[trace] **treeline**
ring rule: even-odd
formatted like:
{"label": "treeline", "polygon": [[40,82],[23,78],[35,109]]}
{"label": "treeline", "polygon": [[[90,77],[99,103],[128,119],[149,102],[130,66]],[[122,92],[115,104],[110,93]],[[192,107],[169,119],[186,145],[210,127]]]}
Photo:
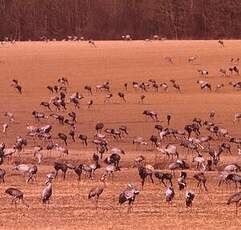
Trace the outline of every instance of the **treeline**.
{"label": "treeline", "polygon": [[96,39],[120,39],[121,35],[125,34],[129,34],[135,39],[145,39],[155,34],[170,39],[206,39],[229,38],[241,38],[241,0],[0,0],[0,39],[6,37],[17,40],[39,40],[42,35],[52,39],[62,39],[67,37],[68,35]]}

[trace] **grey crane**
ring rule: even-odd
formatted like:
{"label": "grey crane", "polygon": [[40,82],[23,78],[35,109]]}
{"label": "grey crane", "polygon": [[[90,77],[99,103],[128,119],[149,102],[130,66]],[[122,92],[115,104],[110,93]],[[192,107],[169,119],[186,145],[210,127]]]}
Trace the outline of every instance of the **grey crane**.
{"label": "grey crane", "polygon": [[177,160],[176,162],[172,163],[168,166],[169,168],[172,172],[175,177],[174,169],[175,170],[181,169],[182,170],[189,169],[189,165],[183,160]]}
{"label": "grey crane", "polygon": [[73,142],[75,142],[75,132],[72,128],[69,132],[69,134]]}
{"label": "grey crane", "polygon": [[23,197],[24,193],[18,189],[16,188],[11,187],[7,189],[6,188],[5,193],[13,197],[12,202],[13,203],[14,203],[16,207],[17,201],[18,200],[22,201],[22,202],[26,207],[30,207],[29,206],[23,199]]}
{"label": "grey crane", "polygon": [[58,119],[59,124],[64,125],[64,118],[65,120],[64,116],[56,114],[50,114],[50,116],[56,119],[57,121]]}
{"label": "grey crane", "polygon": [[32,114],[34,118],[38,121],[40,121],[40,119],[42,119],[47,118],[45,114],[41,112],[33,111]]}
{"label": "grey crane", "polygon": [[83,164],[78,164],[80,165],[75,166],[74,171],[77,175],[78,177],[78,181],[82,180],[81,179],[82,171]]}
{"label": "grey crane", "polygon": [[172,114],[167,114],[166,119],[167,117],[167,121],[168,127],[170,125],[171,115]]}
{"label": "grey crane", "polygon": [[153,121],[154,121],[158,122],[159,120],[158,121],[158,116],[156,112],[147,110],[144,110],[142,114],[148,117],[151,117]]}
{"label": "grey crane", "polygon": [[223,76],[227,76],[227,72],[226,69],[220,68],[219,71],[222,75]]}
{"label": "grey crane", "polygon": [[92,47],[96,47],[94,48],[98,47],[96,46],[94,41],[93,40],[89,40],[88,42],[91,46]]}
{"label": "grey crane", "polygon": [[186,192],[186,205],[187,209],[188,207],[192,207],[192,203],[195,197],[195,193],[191,190],[190,190]]}
{"label": "grey crane", "polygon": [[90,190],[88,195],[88,199],[95,198],[96,208],[97,210],[98,206],[98,201],[100,196],[103,192],[106,187],[106,174],[103,174],[100,180],[103,184],[99,186],[95,187]]}
{"label": "grey crane", "polygon": [[186,181],[187,173],[183,171],[182,170],[178,179],[178,183],[179,189],[180,191],[184,189],[186,186]]}
{"label": "grey crane", "polygon": [[54,90],[52,86],[47,86],[46,88],[52,93],[54,93]]}
{"label": "grey crane", "polygon": [[147,165],[143,166],[142,164],[140,165],[138,165],[138,170],[139,176],[141,179],[142,189],[143,189],[146,178],[149,176],[153,184],[154,182],[153,177],[152,177],[154,169],[151,165]]}
{"label": "grey crane", "polygon": [[209,191],[208,190],[206,186],[206,178],[203,172],[199,173],[198,173],[193,176],[198,182],[197,187],[200,187],[201,188],[202,183],[203,185],[203,186],[205,190],[205,191]]}
{"label": "grey crane", "polygon": [[105,103],[108,101],[110,101],[113,96],[113,94],[111,93],[107,93],[105,96],[104,104]]}
{"label": "grey crane", "polygon": [[15,86],[15,88],[20,94],[22,94],[22,86],[18,84]]}
{"label": "grey crane", "polygon": [[88,104],[88,109],[93,106],[94,103],[92,99],[89,101],[88,100],[87,106]]}
{"label": "grey crane", "polygon": [[33,181],[35,176],[36,176],[38,169],[36,165],[31,165],[27,173],[28,178],[26,180],[27,183],[30,182],[31,179]]}
{"label": "grey crane", "polygon": [[114,177],[114,172],[117,170],[115,165],[113,164],[109,164],[110,165],[107,165],[105,170],[106,172],[105,171],[106,175],[110,176],[108,177],[112,176],[112,181]]}
{"label": "grey crane", "polygon": [[98,122],[95,127],[97,133],[101,132],[99,133],[101,133],[102,129],[104,128],[104,124],[102,122]]}
{"label": "grey crane", "polygon": [[213,120],[216,114],[215,111],[211,111],[211,113],[210,111],[208,115],[210,120]]}
{"label": "grey crane", "polygon": [[51,111],[52,111],[50,107],[50,103],[48,102],[42,101],[44,102],[39,103],[41,104],[39,105],[47,108]]}
{"label": "grey crane", "polygon": [[67,147],[67,135],[66,135],[63,133],[58,133],[59,140],[60,138],[63,142],[64,140],[64,142]]}
{"label": "grey crane", "polygon": [[110,156],[105,159],[104,162],[107,164],[113,164],[116,168],[116,170],[120,170],[119,164],[121,159],[120,155],[117,153],[113,152]]}
{"label": "grey crane", "polygon": [[172,174],[168,173],[164,173],[160,171],[156,171],[154,174],[156,178],[158,178],[160,181],[160,183],[164,184],[165,188],[167,186],[164,181],[165,180],[169,181],[169,182],[171,186],[173,185],[172,182],[172,176],[173,178]]}
{"label": "grey crane", "polygon": [[56,172],[55,177],[59,176],[58,175],[58,171],[61,170],[63,173],[63,179],[65,179],[66,175],[68,169],[74,169],[74,167],[73,167],[69,164],[68,164],[61,162],[56,162],[58,161],[54,162],[54,168]]}
{"label": "grey crane", "polygon": [[13,78],[11,86],[15,88],[19,94],[22,94],[22,87],[19,83],[18,80],[14,79]]}
{"label": "grey crane", "polygon": [[239,183],[241,186],[241,176],[237,174],[233,173],[230,173],[230,175],[229,173],[225,179],[227,181],[231,181],[235,183],[236,190],[238,187],[237,183]]}
{"label": "grey crane", "polygon": [[197,61],[198,57],[197,55],[193,56],[190,56],[188,59],[188,63],[193,64],[196,59]]}
{"label": "grey crane", "polygon": [[227,202],[228,205],[232,204],[230,203],[235,203],[236,205],[236,216],[238,213],[238,206],[240,206],[241,202],[240,203],[241,199],[241,192],[237,192],[239,193],[236,193],[230,196]]}
{"label": "grey crane", "polygon": [[128,184],[127,189],[124,190],[119,196],[119,203],[120,205],[126,202],[127,200],[128,202],[128,213],[130,212],[134,203],[136,197],[139,193],[139,190],[132,185],[133,184]]}
{"label": "grey crane", "polygon": [[82,166],[82,170],[85,175],[85,177],[86,177],[88,173],[89,178],[93,179],[95,171],[99,168],[100,168],[100,165],[98,161],[94,160],[94,163],[93,163],[89,165],[83,164]]}
{"label": "grey crane", "polygon": [[36,176],[38,170],[36,165],[19,164],[18,164],[16,164],[16,166],[12,169],[15,170],[16,170],[22,174],[26,177],[26,183],[27,183],[31,180],[33,181],[34,180],[34,176]]}
{"label": "grey crane", "polygon": [[128,133],[127,126],[123,125],[122,124],[119,128],[120,132],[121,132],[122,136],[128,135]]}
{"label": "grey crane", "polygon": [[91,94],[92,96],[92,87],[88,85],[86,85],[85,87],[84,85],[84,90],[85,90]]}
{"label": "grey crane", "polygon": [[128,88],[128,83],[126,82],[125,81],[124,86],[124,87],[127,92]]}
{"label": "grey crane", "polygon": [[71,119],[66,119],[64,120],[64,124],[70,125],[69,126],[73,129],[75,129],[75,122]]}
{"label": "grey crane", "polygon": [[6,133],[9,126],[9,124],[7,123],[5,123],[1,126],[3,127],[3,131],[1,132]]}
{"label": "grey crane", "polygon": [[47,204],[49,204],[50,197],[52,196],[52,181],[54,177],[51,175],[50,175],[45,183],[47,185],[43,190],[41,195],[41,199],[42,203]]}
{"label": "grey crane", "polygon": [[144,100],[146,96],[145,95],[141,95],[140,97],[140,101],[138,102],[141,102],[143,105]]}
{"label": "grey crane", "polygon": [[83,145],[87,146],[88,144],[87,139],[88,141],[88,137],[87,136],[83,134],[79,134],[78,138],[79,138]]}
{"label": "grey crane", "polygon": [[173,80],[170,80],[170,81],[172,84],[173,88],[174,88],[180,93],[181,92],[181,88],[179,84],[175,82],[177,81]]}
{"label": "grey crane", "polygon": [[118,92],[118,96],[126,103],[125,94],[121,92]]}
{"label": "grey crane", "polygon": [[224,41],[222,40],[218,40],[218,44],[219,43],[221,47],[224,47]]}
{"label": "grey crane", "polygon": [[166,196],[166,201],[170,204],[171,204],[173,199],[175,195],[175,192],[172,186],[169,186],[171,187],[167,187],[169,188],[167,189],[165,194]]}
{"label": "grey crane", "polygon": [[14,120],[14,114],[10,112],[6,112],[5,111],[4,116],[8,118],[8,119],[9,124],[10,122],[14,122],[15,118]]}
{"label": "grey crane", "polygon": [[77,117],[76,113],[72,111],[73,112],[69,112],[68,114],[71,119],[75,122],[76,122],[76,117]]}

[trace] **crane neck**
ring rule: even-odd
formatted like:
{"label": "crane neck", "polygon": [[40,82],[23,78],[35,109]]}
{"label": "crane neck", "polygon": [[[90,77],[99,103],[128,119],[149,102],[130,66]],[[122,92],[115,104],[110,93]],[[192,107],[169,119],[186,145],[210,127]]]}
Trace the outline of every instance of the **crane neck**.
{"label": "crane neck", "polygon": [[106,188],[107,186],[106,180],[103,180],[102,183],[103,187]]}

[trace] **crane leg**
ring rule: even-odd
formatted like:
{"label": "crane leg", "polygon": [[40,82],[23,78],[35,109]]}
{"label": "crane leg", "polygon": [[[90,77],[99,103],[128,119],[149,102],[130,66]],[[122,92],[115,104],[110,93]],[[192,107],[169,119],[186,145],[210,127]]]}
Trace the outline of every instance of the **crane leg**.
{"label": "crane leg", "polygon": [[206,184],[207,183],[203,182],[203,185],[205,189],[205,191],[209,191],[208,190],[206,186]]}
{"label": "crane leg", "polygon": [[166,188],[167,186],[163,180],[162,178],[161,183],[163,183]]}
{"label": "crane leg", "polygon": [[142,181],[142,188],[143,190],[145,180],[144,178]]}
{"label": "crane leg", "polygon": [[29,207],[29,205],[23,200],[25,199],[21,199],[22,203],[27,207]]}
{"label": "crane leg", "polygon": [[130,213],[132,208],[132,202],[129,202],[128,209],[127,213]]}
{"label": "crane leg", "polygon": [[97,195],[95,202],[95,208],[98,209],[98,201],[99,197]]}

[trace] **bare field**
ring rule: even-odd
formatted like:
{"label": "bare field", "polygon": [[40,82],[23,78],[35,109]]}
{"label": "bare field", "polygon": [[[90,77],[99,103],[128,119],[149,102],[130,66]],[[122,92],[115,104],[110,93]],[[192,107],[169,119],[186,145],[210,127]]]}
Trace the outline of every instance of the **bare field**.
{"label": "bare field", "polygon": [[[68,104],[68,111],[74,110],[77,114],[77,133],[85,133],[91,140],[95,133],[95,124],[99,121],[104,122],[106,128],[114,128],[127,124],[129,135],[119,142],[111,140],[110,146],[123,148],[126,152],[121,161],[122,170],[116,173],[113,181],[109,180],[106,188],[99,200],[99,209],[95,210],[95,204],[87,199],[88,190],[99,183],[98,179],[103,172],[105,164],[101,162],[102,168],[97,171],[94,181],[85,179],[78,183],[77,178],[71,170],[64,182],[60,176],[53,182],[53,194],[50,205],[47,207],[40,202],[40,194],[44,186],[46,174],[52,170],[54,161],[59,158],[56,153],[47,154],[40,166],[36,182],[26,184],[23,177],[15,174],[12,170],[12,165],[6,160],[1,167],[7,170],[6,183],[0,183],[0,229],[144,229],[239,229],[241,225],[240,215],[235,217],[235,207],[226,205],[228,197],[236,191],[234,187],[217,187],[218,171],[207,172],[207,180],[208,192],[200,191],[196,188],[196,183],[192,177],[194,173],[194,167],[188,171],[188,187],[197,193],[191,210],[185,208],[185,192],[179,192],[174,178],[175,198],[171,208],[165,201],[165,189],[156,179],[154,185],[148,181],[135,202],[132,213],[127,214],[127,207],[118,205],[118,195],[126,186],[130,182],[141,188],[140,181],[136,168],[131,167],[132,163],[136,156],[142,154],[148,159],[148,163],[154,164],[155,152],[140,150],[136,151],[132,143],[133,137],[142,136],[148,139],[154,132],[154,122],[145,119],[142,114],[143,110],[148,109],[158,112],[160,118],[166,126],[166,114],[171,113],[173,117],[171,127],[176,128],[182,128],[196,117],[208,120],[208,113],[213,110],[216,112],[216,123],[228,129],[232,136],[240,137],[240,125],[232,122],[234,113],[241,112],[241,93],[232,89],[227,83],[241,81],[239,76],[222,77],[219,72],[220,68],[230,68],[230,59],[239,57],[241,53],[241,41],[225,41],[225,48],[219,47],[216,41],[171,41],[157,42],[132,41],[130,42],[96,42],[97,48],[93,48],[86,43],[76,42],[23,42],[12,45],[7,44],[0,47],[0,123],[4,122],[3,112],[9,111],[15,114],[16,122],[10,125],[7,134],[0,133],[0,142],[4,142],[9,146],[14,144],[16,136],[26,134],[26,124],[36,124],[30,113],[34,110],[48,112],[39,106],[41,101],[48,101],[51,95],[47,90],[45,86],[55,84],[58,78],[63,76],[68,78],[70,85],[68,95],[77,91],[82,92],[85,97],[81,102],[81,108],[75,111],[73,106]],[[172,88],[166,93],[153,91],[145,93],[146,97],[144,104],[139,104],[138,100],[142,92],[137,92],[130,86],[126,95],[127,104],[123,103],[117,95],[118,92],[124,92],[124,82],[146,81],[153,78],[159,82],[167,82],[171,79],[175,79],[181,86],[183,92],[179,93]],[[92,154],[95,150],[95,146],[89,142],[88,147],[84,147],[78,142],[69,144],[70,154],[62,160],[72,163],[84,162],[89,163]],[[104,104],[105,93],[96,93],[92,96],[82,90],[86,84],[94,87],[104,81],[111,81],[111,90],[114,95],[112,102]],[[206,80],[214,86],[220,83],[224,83],[225,87],[218,92],[201,92],[196,81],[205,78],[199,75],[197,69],[207,68],[210,73]],[[26,201],[30,204],[30,209],[19,204],[16,209],[8,196],[4,194],[5,189],[11,186],[16,186],[24,192]],[[237,155],[237,148],[232,146],[232,155],[225,154],[222,159],[221,166],[235,161],[241,163],[240,156]],[[21,163],[35,163],[31,149],[31,141],[21,159]],[[55,137],[59,131],[67,133],[70,128],[58,126],[56,121],[50,119],[40,124],[51,123],[54,128],[53,133]],[[10,85],[12,79],[18,79],[23,87],[23,95],[18,95]],[[199,57],[196,64],[188,64],[187,58],[194,55]],[[164,56],[173,56],[174,64],[166,62]],[[87,103],[92,98],[94,102],[93,108],[87,109]],[[172,161],[162,157],[164,167]],[[185,150],[178,146],[182,158]],[[215,141],[214,146],[220,142]]]}

